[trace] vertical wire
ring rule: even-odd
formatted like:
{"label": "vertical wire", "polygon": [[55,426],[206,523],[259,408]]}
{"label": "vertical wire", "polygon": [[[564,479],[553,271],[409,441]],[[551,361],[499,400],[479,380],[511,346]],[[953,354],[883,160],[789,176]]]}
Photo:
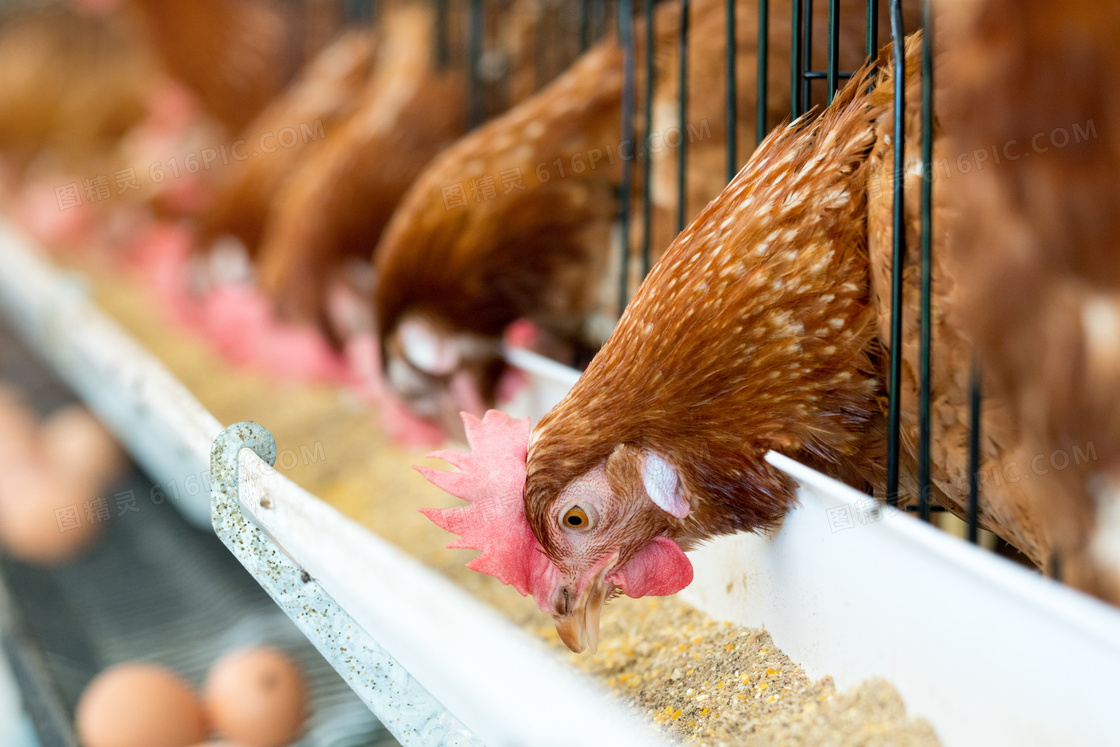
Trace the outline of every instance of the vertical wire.
{"label": "vertical wire", "polygon": [[686,176],[687,158],[687,141],[688,65],[690,0],[682,0],[679,36],[679,62],[678,75],[679,97],[679,117],[680,143],[677,155],[677,233],[684,231],[687,214]]}
{"label": "vertical wire", "polygon": [[[597,0],[591,5],[592,15],[589,36],[589,41],[593,43],[598,40],[606,33],[607,25],[607,0]],[[618,11],[621,12],[621,6]]]}
{"label": "vertical wire", "polygon": [[804,35],[803,54],[801,63],[802,69],[802,89],[799,94],[802,98],[802,111],[809,111],[811,103],[812,79],[804,74],[812,69],[813,31],[814,13],[813,0],[804,0],[805,6],[803,20],[803,31]]}
{"label": "vertical wire", "polygon": [[878,52],[879,0],[868,0],[867,5],[866,52],[868,59],[873,59]]}
{"label": "vertical wire", "polygon": [[581,54],[589,48],[590,44],[590,29],[589,31],[590,15],[589,8],[591,0],[580,0],[579,7],[580,48]]}
{"label": "vertical wire", "polygon": [[654,55],[653,0],[644,0],[643,14],[645,26],[644,41],[644,93],[643,110],[645,133],[645,146],[642,153],[643,183],[642,188],[642,225],[641,270],[643,279],[648,274],[651,266],[652,222],[652,155],[651,150],[653,134],[653,101]]}
{"label": "vertical wire", "polygon": [[373,15],[373,3],[369,0],[345,0],[343,9],[344,15],[348,25],[363,25],[368,24],[372,21]]}
{"label": "vertical wire", "polygon": [[470,0],[469,13],[468,64],[469,95],[468,128],[472,130],[484,121],[484,100],[479,67],[482,54],[483,34],[483,0]]}
{"label": "vertical wire", "polygon": [[969,443],[969,490],[968,513],[968,540],[973,543],[978,542],[979,488],[981,421],[981,368],[978,354],[974,354],[970,378],[969,404],[970,408],[969,415],[970,432]]}
{"label": "vertical wire", "polygon": [[768,39],[769,25],[768,0],[759,0],[758,37],[758,60],[756,122],[756,145],[761,143],[768,130]]}
{"label": "vertical wire", "polygon": [[[726,129],[727,182],[731,182],[737,171],[737,100],[736,77],[737,47],[735,0],[726,0]],[[759,30],[759,54],[763,55],[762,26]]]}
{"label": "vertical wire", "polygon": [[827,102],[831,103],[837,92],[839,76],[839,0],[829,0],[828,17],[828,50],[827,74]]}
{"label": "vertical wire", "polygon": [[903,292],[903,265],[905,258],[904,209],[903,187],[905,139],[905,54],[901,0],[890,0],[890,16],[895,73],[894,79],[893,178],[892,274],[889,385],[887,479],[887,501],[890,506],[898,504],[901,387]]}
{"label": "vertical wire", "polygon": [[450,52],[449,47],[448,21],[449,15],[448,8],[449,0],[436,0],[436,65],[438,69],[446,69],[449,63]]}
{"label": "vertical wire", "polygon": [[922,144],[921,148],[922,176],[920,200],[921,222],[920,244],[921,278],[919,436],[919,508],[921,519],[930,521],[930,481],[931,422],[930,415],[932,367],[932,229],[932,140],[933,86],[932,23],[929,0],[923,0],[922,7],[923,38],[922,47],[922,105],[921,116]]}
{"label": "vertical wire", "polygon": [[[628,278],[630,251],[630,210],[633,162],[636,152],[634,141],[635,78],[635,53],[632,0],[620,0],[618,8],[619,38],[624,51],[624,71],[621,116],[621,134],[620,157],[622,157],[620,187],[620,220],[621,268],[619,284],[619,317],[624,311],[628,301]],[[622,149],[628,142],[631,150],[630,159],[623,156]]]}
{"label": "vertical wire", "polygon": [[801,47],[802,35],[801,25],[804,23],[801,0],[793,0],[792,5],[791,31],[792,35],[791,44],[791,119],[797,119],[802,112],[800,105],[801,98],[802,64],[802,51]]}

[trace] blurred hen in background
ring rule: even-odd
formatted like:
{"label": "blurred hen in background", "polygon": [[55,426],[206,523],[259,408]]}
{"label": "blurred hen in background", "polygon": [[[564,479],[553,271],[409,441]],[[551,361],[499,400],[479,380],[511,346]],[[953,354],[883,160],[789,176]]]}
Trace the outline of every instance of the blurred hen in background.
{"label": "blurred hen in background", "polygon": [[[934,194],[938,196],[930,216],[932,231],[930,429],[930,500],[966,520],[968,515],[971,422],[970,373],[975,350],[961,307],[960,289],[967,275],[952,259],[962,228],[954,223],[953,211],[942,195],[955,186],[941,170],[932,174]],[[921,370],[921,284],[922,84],[920,36],[908,40],[905,88],[905,167],[902,174],[905,211],[905,247],[901,351],[899,504],[913,507],[918,501],[919,413]],[[980,434],[980,475],[1001,477],[984,480],[977,522],[1012,545],[1036,565],[1044,566],[1048,550],[1044,517],[1031,508],[1024,481],[1002,479],[1005,464],[1030,461],[1022,437],[1010,418],[1006,401],[993,395],[984,404]],[[894,174],[893,124],[894,116],[892,73],[871,99],[881,110],[876,143],[870,158],[868,201],[868,229],[872,295],[877,311],[877,331],[884,353],[890,353],[892,309]],[[934,164],[945,163],[949,149],[937,106],[932,121],[932,155]],[[954,84],[945,73],[935,79],[935,100],[940,100]],[[939,46],[935,55],[935,70],[948,52]],[[889,382],[888,357],[883,355],[882,379]]]}
{"label": "blurred hen in background", "polygon": [[78,14],[58,5],[32,11],[9,11],[0,15],[0,67],[4,76],[0,88],[0,147],[10,180],[24,177],[30,168],[81,172],[100,160],[145,113],[147,95],[154,78],[151,61],[126,20],[116,16]]}
{"label": "blurred hen in background", "polygon": [[332,273],[343,272],[346,259],[368,260],[370,252],[403,193],[433,156],[462,134],[467,125],[462,73],[440,63],[435,45],[437,16],[430,3],[399,3],[383,12],[379,32],[380,41],[372,76],[355,99],[355,111],[329,135],[322,148],[309,156],[288,178],[269,211],[259,258],[259,284],[285,320],[326,325],[324,296]]}
{"label": "blurred hen in background", "polygon": [[370,276],[366,262],[405,191],[434,156],[462,135],[476,119],[499,111],[530,96],[535,88],[555,75],[557,65],[570,52],[553,35],[576,15],[570,9],[523,0],[486,4],[479,31],[481,47],[475,78],[474,110],[468,111],[466,78],[472,74],[463,49],[452,40],[466,30],[467,16],[460,7],[404,0],[380,5],[378,36],[380,43],[373,73],[356,99],[354,112],[329,133],[323,148],[308,156],[289,176],[273,202],[265,225],[258,265],[260,286],[285,321],[319,324],[339,343],[359,332],[370,333],[369,307],[362,300],[370,291]]}
{"label": "blurred hen in background", "polygon": [[131,0],[159,58],[171,74],[189,86],[198,96],[206,108],[232,132],[240,132],[276,97],[337,31],[342,20],[338,3],[327,0]]}
{"label": "blurred hen in background", "polygon": [[6,211],[50,247],[73,243],[89,233],[95,220],[91,209],[62,212],[55,192],[59,185],[72,184],[70,198],[82,202],[83,179],[121,168],[112,155],[121,137],[144,121],[157,75],[153,60],[129,20],[116,13],[79,13],[62,4],[0,10],[0,162],[0,195]]}
{"label": "blurred hen in background", "polygon": [[952,146],[947,162],[955,173],[935,195],[957,229],[951,257],[958,263],[963,325],[979,345],[989,395],[1004,397],[1025,444],[1015,465],[1021,486],[1041,520],[1043,540],[1051,551],[1043,560],[1050,571],[1074,586],[1120,601],[1120,266],[1120,189],[1115,178],[1120,171],[1120,59],[1114,45],[1120,30],[1120,7],[1116,3],[972,0],[942,5],[943,24],[938,33],[954,40],[941,74],[953,82],[938,98]]}
{"label": "blurred hen in background", "polygon": [[[357,97],[370,76],[376,44],[374,33],[365,29],[346,32],[331,43],[313,60],[284,94],[273,101],[241,134],[240,139],[255,147],[268,132],[274,135],[285,127],[309,127],[317,137],[320,126],[324,136],[335,129],[355,108]],[[236,239],[249,256],[257,255],[264,223],[270,208],[283,184],[312,144],[305,143],[293,148],[277,148],[265,157],[249,158],[218,175],[214,203],[202,218],[201,247],[208,248],[217,240],[227,237]]]}

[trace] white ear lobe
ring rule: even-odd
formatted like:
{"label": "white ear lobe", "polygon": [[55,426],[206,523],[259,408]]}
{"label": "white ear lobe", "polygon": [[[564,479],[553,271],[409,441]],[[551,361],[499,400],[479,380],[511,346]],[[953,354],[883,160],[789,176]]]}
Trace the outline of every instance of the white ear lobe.
{"label": "white ear lobe", "polygon": [[690,508],[688,500],[683,496],[679,477],[676,470],[666,461],[653,451],[645,450],[642,453],[642,478],[645,489],[649,497],[658,507],[677,518],[683,519],[688,515]]}
{"label": "white ear lobe", "polygon": [[429,374],[439,376],[447,375],[457,368],[460,362],[460,352],[454,342],[441,334],[425,321],[414,318],[407,318],[400,323],[397,332],[405,358],[416,368]]}

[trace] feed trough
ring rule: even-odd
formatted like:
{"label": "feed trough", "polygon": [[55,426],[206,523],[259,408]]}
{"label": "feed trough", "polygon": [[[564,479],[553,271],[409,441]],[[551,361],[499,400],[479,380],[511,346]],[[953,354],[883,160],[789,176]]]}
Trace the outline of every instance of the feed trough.
{"label": "feed trough", "polygon": [[[220,538],[385,724],[403,741],[475,744],[565,743],[539,725],[577,708],[602,744],[649,744],[658,737],[607,699],[597,686],[544,654],[527,636],[452,584],[268,467],[272,439],[261,427],[242,423],[225,430],[165,368],[89,300],[77,278],[57,269],[9,224],[0,233],[0,308],[29,344],[101,415],[153,479],[164,484],[209,470],[212,490],[171,500],[193,521],[211,520]],[[697,577],[682,595],[711,616],[765,629],[810,675],[832,675],[841,686],[878,675],[896,685],[915,714],[929,720],[944,744],[1112,743],[1119,733],[1110,713],[1111,678],[1120,668],[1120,612],[944,533],[900,512],[871,505],[866,496],[774,453],[770,461],[798,480],[800,503],[773,537],[742,535],[723,538],[691,553]],[[514,352],[510,357],[526,370],[535,394],[529,407],[546,408],[570,386],[577,373],[533,355]]]}

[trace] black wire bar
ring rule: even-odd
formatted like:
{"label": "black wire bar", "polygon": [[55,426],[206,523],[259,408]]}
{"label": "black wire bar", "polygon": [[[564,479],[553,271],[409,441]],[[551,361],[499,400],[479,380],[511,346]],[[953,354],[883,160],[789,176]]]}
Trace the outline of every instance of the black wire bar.
{"label": "black wire bar", "polygon": [[578,21],[580,32],[580,52],[583,53],[589,48],[590,42],[590,8],[591,0],[580,0]]}
{"label": "black wire bar", "polygon": [[827,96],[827,100],[830,104],[838,91],[839,71],[839,0],[829,0],[828,19],[828,27]]}
{"label": "black wire bar", "polygon": [[758,31],[757,93],[756,110],[756,145],[761,143],[768,131],[768,48],[769,26],[769,0],[759,0]]}
{"label": "black wire bar", "polygon": [[[726,137],[727,181],[731,182],[737,171],[737,78],[736,73],[737,51],[737,28],[735,8],[736,0],[726,0],[726,51],[725,55],[726,69]],[[763,28],[760,24],[759,33],[759,60],[765,56],[765,43],[763,39]],[[763,12],[760,3],[760,14]]]}
{"label": "black wire bar", "polygon": [[814,13],[813,0],[803,0],[804,6],[803,42],[801,59],[802,81],[802,86],[797,95],[801,97],[801,113],[807,112],[811,107],[811,83],[809,78],[805,76],[803,72],[812,70],[813,32]]}
{"label": "black wire bar", "polygon": [[879,44],[878,38],[879,12],[879,0],[868,0],[866,15],[867,24],[866,29],[866,39],[865,44],[866,52],[866,56],[869,60],[877,57]]}
{"label": "black wire bar", "polygon": [[892,38],[894,43],[893,54],[896,73],[894,77],[893,181],[891,324],[890,333],[887,481],[886,494],[887,504],[894,506],[898,504],[901,392],[903,289],[903,271],[906,251],[903,183],[905,156],[905,74],[904,33],[901,0],[890,0],[890,18]]}
{"label": "black wire bar", "polygon": [[436,67],[442,70],[448,67],[450,59],[449,20],[449,0],[436,0],[436,20],[435,24],[436,42]]}
{"label": "black wire bar", "polygon": [[979,494],[981,420],[981,372],[979,358],[974,356],[970,378],[970,410],[969,414],[970,426],[969,451],[969,494],[967,520],[968,528],[968,540],[973,543],[978,542]]}
{"label": "black wire bar", "polygon": [[803,17],[801,0],[793,0],[792,11],[791,36],[791,118],[796,119],[804,112],[800,104],[800,94],[804,67],[803,63],[801,46],[802,38],[802,32],[801,27],[805,21]]}
{"label": "black wire bar", "polygon": [[[921,220],[920,245],[921,281],[920,304],[920,363],[918,480],[920,517],[928,522],[930,518],[931,398],[932,364],[932,313],[931,309],[932,277],[932,120],[933,101],[932,29],[929,0],[923,0],[922,7],[923,32],[922,65],[922,110],[921,114],[922,142],[921,150],[922,174],[920,201]],[[896,107],[896,118],[902,117],[900,108]],[[898,73],[898,77],[904,77],[904,73]]]}
{"label": "black wire bar", "polygon": [[[619,38],[624,54],[624,71],[621,114],[621,142],[619,150],[621,161],[620,198],[620,221],[621,269],[619,283],[619,317],[624,312],[628,301],[628,275],[631,246],[630,241],[630,224],[633,162],[636,156],[635,131],[634,125],[636,76],[633,7],[633,0],[620,0],[618,7]],[[624,150],[629,144],[630,154],[627,158]]]}
{"label": "black wire bar", "polygon": [[483,47],[484,13],[483,0],[470,0],[469,10],[468,51],[468,74],[469,88],[468,129],[472,130],[485,120],[485,106],[483,86],[480,67]]}
{"label": "black wire bar", "polygon": [[677,233],[684,231],[687,218],[687,196],[686,192],[687,182],[687,114],[688,92],[688,67],[690,0],[682,0],[678,47],[679,57],[678,77],[679,95],[679,115],[678,122],[680,133],[680,143],[677,155]]}
{"label": "black wire bar", "polygon": [[[645,146],[641,152],[643,181],[642,190],[642,224],[641,271],[643,279],[648,274],[651,267],[652,223],[652,162],[654,67],[654,55],[653,0],[644,0],[643,11],[644,25],[644,88],[643,115],[645,131]],[[624,273],[629,265],[628,257],[623,260]]]}

